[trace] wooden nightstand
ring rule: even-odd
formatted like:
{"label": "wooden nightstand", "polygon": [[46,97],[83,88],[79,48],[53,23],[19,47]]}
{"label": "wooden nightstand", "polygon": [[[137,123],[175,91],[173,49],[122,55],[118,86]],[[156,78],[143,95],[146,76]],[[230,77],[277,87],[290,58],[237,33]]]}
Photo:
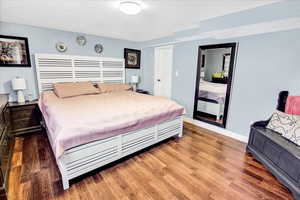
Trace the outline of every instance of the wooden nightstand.
{"label": "wooden nightstand", "polygon": [[38,106],[37,101],[26,101],[25,103],[9,102],[8,106],[10,110],[11,128],[11,134],[15,136],[21,135],[23,134],[36,132],[41,130],[42,126],[41,125],[41,114]]}

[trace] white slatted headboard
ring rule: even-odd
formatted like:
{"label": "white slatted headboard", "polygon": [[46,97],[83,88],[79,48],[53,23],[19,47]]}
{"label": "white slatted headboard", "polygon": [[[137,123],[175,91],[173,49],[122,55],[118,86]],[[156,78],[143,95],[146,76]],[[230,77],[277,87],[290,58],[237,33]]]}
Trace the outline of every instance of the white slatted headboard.
{"label": "white slatted headboard", "polygon": [[37,75],[39,93],[40,92],[52,89],[52,84],[59,82],[79,82],[83,81],[102,82],[114,82],[125,83],[125,75],[124,58],[95,57],[79,56],[64,55],[43,54],[35,54],[36,71]]}

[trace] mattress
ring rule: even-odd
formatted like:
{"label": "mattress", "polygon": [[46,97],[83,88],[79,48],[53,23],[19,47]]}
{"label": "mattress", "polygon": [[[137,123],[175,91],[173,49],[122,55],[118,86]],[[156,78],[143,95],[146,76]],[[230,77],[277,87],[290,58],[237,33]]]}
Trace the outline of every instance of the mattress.
{"label": "mattress", "polygon": [[90,95],[86,95],[68,98],[59,98],[51,91],[42,92],[39,102],[39,106],[44,118],[48,130],[47,132],[55,157],[58,158],[68,149],[97,140],[136,130],[157,124],[177,117],[184,114],[184,108],[175,102],[165,98],[148,95],[127,91]]}
{"label": "mattress", "polygon": [[199,100],[203,100],[207,99],[207,101],[211,102],[215,102],[220,104],[224,104],[225,102],[226,93],[227,89],[227,84],[211,83],[213,82],[203,81],[203,79],[200,83],[199,88],[199,97],[198,95]]}

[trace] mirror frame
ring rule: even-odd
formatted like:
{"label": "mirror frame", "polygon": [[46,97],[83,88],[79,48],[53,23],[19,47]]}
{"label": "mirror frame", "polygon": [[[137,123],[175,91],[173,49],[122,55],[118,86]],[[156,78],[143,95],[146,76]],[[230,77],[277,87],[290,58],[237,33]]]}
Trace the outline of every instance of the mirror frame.
{"label": "mirror frame", "polygon": [[[227,117],[228,113],[229,103],[230,99],[231,91],[234,69],[236,54],[237,43],[222,43],[222,44],[202,45],[198,47],[198,56],[197,69],[197,73],[195,87],[194,105],[193,118],[207,123],[221,127],[226,128]],[[196,114],[197,112],[197,107],[200,81],[200,77],[202,60],[202,51],[204,50],[211,49],[215,49],[217,48],[231,48],[231,58],[229,67],[228,80],[226,93],[224,110],[223,123],[214,122],[209,120],[205,120],[197,118]]]}

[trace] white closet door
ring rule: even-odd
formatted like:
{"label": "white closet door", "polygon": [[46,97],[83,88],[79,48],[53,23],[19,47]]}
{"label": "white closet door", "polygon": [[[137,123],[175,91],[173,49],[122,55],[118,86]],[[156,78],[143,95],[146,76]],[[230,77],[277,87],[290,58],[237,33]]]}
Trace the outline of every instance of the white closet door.
{"label": "white closet door", "polygon": [[159,47],[155,48],[155,56],[154,85],[154,95],[169,98],[171,98],[171,85],[172,75],[173,55],[173,46],[162,46],[164,47]]}

